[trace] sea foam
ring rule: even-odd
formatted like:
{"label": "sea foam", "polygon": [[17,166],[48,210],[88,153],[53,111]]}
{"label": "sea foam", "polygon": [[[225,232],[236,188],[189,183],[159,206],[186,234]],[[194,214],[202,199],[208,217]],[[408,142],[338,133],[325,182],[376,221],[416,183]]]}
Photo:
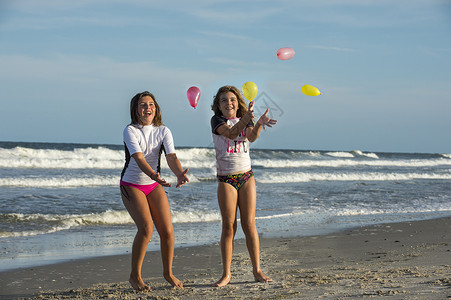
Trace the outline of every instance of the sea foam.
{"label": "sea foam", "polygon": [[[30,236],[51,233],[63,230],[67,230],[72,228],[86,226],[101,226],[134,224],[132,219],[126,210],[109,210],[100,213],[80,214],[24,214],[18,213],[4,214],[0,214],[0,221],[4,229],[0,230],[0,238],[20,236]],[[220,221],[221,218],[219,212],[215,210],[186,210],[172,212],[172,223],[185,223],[208,222]],[[36,230],[29,230],[30,227],[34,227]],[[6,227],[14,229],[12,230],[7,230]],[[28,228],[23,231],[19,228]]]}
{"label": "sea foam", "polygon": [[265,172],[255,181],[262,183],[293,183],[298,182],[321,181],[401,181],[421,179],[440,180],[447,180],[451,179],[451,173],[385,173],[369,172],[333,173],[323,172],[325,173],[302,172]]}

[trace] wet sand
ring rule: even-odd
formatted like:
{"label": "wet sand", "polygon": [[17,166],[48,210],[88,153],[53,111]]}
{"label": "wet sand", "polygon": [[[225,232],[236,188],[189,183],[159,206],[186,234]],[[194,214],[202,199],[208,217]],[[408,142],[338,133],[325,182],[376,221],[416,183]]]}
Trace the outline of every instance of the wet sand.
{"label": "wet sand", "polygon": [[134,292],[127,281],[130,269],[130,255],[111,256],[79,260],[45,266],[0,272],[0,299],[30,298],[35,299],[97,299],[101,298],[120,299],[249,299],[318,299],[346,299],[388,296],[392,299],[451,299],[451,217],[432,220],[385,224],[357,228],[328,235],[306,237],[261,239],[261,262],[263,271],[274,280],[269,283],[256,283],[253,278],[250,260],[244,241],[236,241],[232,266],[232,281],[227,287],[217,288],[211,286],[220,278],[222,270],[219,245],[213,245],[175,249],[174,274],[184,282],[184,289],[174,289],[162,278],[162,266],[159,252],[148,252],[143,268],[143,277],[153,290],[149,292]]}

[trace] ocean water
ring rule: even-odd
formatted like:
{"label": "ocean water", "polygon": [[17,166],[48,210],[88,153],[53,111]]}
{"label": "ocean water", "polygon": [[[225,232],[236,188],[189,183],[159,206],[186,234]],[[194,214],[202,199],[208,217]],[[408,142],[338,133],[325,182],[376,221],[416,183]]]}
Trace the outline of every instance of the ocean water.
{"label": "ocean water", "polygon": [[[257,184],[257,226],[261,237],[284,237],[323,234],[357,226],[389,222],[427,219],[451,215],[451,154],[388,153],[293,150],[267,150],[251,149],[252,164]],[[0,270],[27,267],[86,257],[129,253],[136,229],[121,201],[118,183],[124,160],[123,145],[102,145],[0,142]],[[177,148],[177,154],[184,168],[189,168],[190,183],[180,188],[166,188],[171,208],[176,237],[176,247],[218,243],[222,224],[216,198],[215,161],[214,150],[209,148]],[[162,167],[162,176],[174,184],[175,179],[166,164]],[[159,250],[159,237],[155,231],[148,250]],[[237,238],[245,237],[239,228]]]}

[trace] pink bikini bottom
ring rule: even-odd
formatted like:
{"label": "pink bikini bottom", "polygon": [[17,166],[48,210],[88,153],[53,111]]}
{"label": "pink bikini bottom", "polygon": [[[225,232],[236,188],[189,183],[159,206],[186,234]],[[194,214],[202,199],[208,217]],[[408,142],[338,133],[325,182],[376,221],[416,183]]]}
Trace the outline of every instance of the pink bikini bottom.
{"label": "pink bikini bottom", "polygon": [[120,183],[121,186],[128,186],[136,188],[144,193],[146,196],[150,194],[159,184],[158,182],[148,185],[140,185],[127,182],[125,182],[121,180]]}

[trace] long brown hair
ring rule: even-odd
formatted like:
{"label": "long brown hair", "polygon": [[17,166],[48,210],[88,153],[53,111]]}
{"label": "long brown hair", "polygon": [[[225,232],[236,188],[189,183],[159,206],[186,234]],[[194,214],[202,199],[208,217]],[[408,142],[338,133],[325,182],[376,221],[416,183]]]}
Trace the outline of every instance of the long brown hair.
{"label": "long brown hair", "polygon": [[215,95],[211,109],[214,111],[215,115],[220,116],[223,114],[220,110],[219,101],[221,94],[229,92],[231,92],[235,94],[238,100],[238,104],[237,117],[240,118],[244,116],[248,110],[245,102],[239,89],[233,86],[227,86],[229,85],[219,88],[219,89]]}
{"label": "long brown hair", "polygon": [[132,125],[142,125],[142,124],[138,110],[138,106],[139,100],[146,96],[150,96],[153,100],[156,108],[154,117],[152,123],[155,126],[159,126],[163,125],[162,120],[161,114],[161,110],[153,94],[147,91],[145,91],[135,95],[131,100],[130,105],[131,126]]}

